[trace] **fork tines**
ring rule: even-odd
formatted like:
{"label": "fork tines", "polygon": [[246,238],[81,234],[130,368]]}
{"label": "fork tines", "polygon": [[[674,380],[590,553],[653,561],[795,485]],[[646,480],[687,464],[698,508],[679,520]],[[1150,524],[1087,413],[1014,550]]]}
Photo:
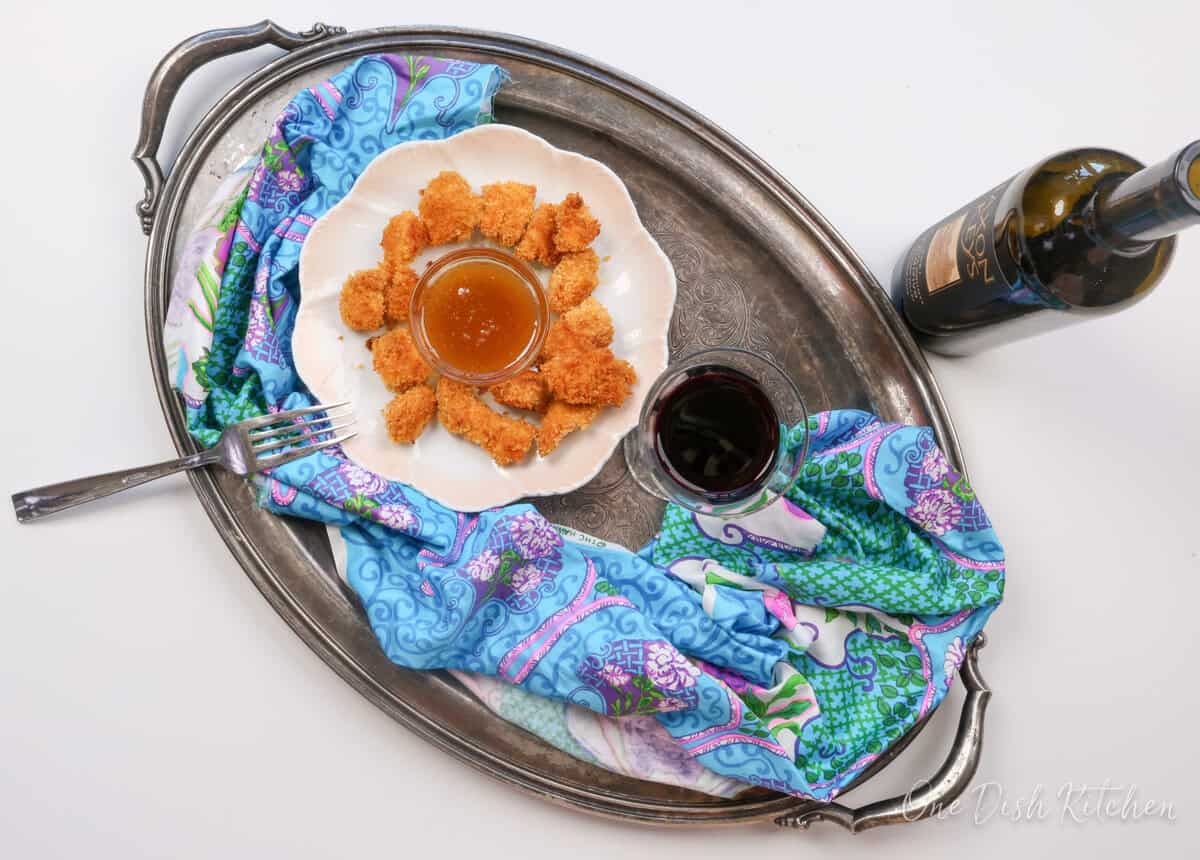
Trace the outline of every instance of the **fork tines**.
{"label": "fork tines", "polygon": [[[348,440],[358,434],[352,432],[336,435],[338,431],[353,427],[355,416],[348,400],[335,404],[314,406],[261,416],[244,423],[246,437],[252,448],[259,469],[276,467]],[[296,447],[268,456],[262,456],[268,452],[292,446]]]}

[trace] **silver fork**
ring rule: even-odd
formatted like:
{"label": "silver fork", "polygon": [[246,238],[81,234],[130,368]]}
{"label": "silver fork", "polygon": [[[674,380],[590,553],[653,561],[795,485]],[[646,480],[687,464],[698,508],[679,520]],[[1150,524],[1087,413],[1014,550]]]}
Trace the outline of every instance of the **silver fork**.
{"label": "silver fork", "polygon": [[[349,406],[349,401],[328,405],[320,405],[261,416],[227,427],[214,447],[182,458],[139,468],[120,471],[53,484],[14,494],[12,500],[19,523],[29,522],[148,482],[180,471],[211,465],[218,465],[238,475],[247,476],[288,463],[301,457],[346,441],[358,434],[352,432],[334,436],[337,431],[349,428],[355,421],[352,411],[335,414],[337,410]],[[297,447],[264,456],[289,446]]]}

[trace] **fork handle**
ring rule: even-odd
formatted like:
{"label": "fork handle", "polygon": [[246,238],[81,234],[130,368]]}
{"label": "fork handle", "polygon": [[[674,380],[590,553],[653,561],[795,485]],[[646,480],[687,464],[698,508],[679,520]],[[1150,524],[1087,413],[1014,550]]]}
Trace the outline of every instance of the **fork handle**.
{"label": "fork handle", "polygon": [[215,451],[206,450],[181,458],[147,466],[76,479],[32,489],[14,494],[12,500],[18,521],[22,523],[30,522],[73,507],[126,490],[168,475],[217,462]]}

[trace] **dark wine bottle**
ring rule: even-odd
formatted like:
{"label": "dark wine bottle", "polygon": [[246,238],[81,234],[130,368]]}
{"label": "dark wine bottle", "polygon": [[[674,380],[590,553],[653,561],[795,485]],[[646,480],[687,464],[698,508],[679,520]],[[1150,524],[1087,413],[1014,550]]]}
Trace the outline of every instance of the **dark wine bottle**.
{"label": "dark wine bottle", "polygon": [[1006,181],[921,234],[897,265],[893,278],[892,297],[924,348],[946,355],[963,355],[1121,310],[1145,298],[1161,279],[1172,257],[1177,232],[1200,221],[1200,144],[1198,140],[1156,165],[1146,167],[1127,155],[1107,149],[1076,149],[1059,154]]}

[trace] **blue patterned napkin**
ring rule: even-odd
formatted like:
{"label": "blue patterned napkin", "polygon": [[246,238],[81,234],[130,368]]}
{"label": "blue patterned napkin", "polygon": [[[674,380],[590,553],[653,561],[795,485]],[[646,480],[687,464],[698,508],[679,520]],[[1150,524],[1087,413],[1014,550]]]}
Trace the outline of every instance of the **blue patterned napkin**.
{"label": "blue patterned napkin", "polygon": [[[824,801],[832,797],[943,698],[967,647],[1001,598],[1004,568],[1002,549],[969,484],[943,458],[928,429],[889,424],[861,411],[821,413],[794,433],[810,435],[810,460],[790,498],[755,520],[720,523],[669,508],[660,535],[638,554],[554,527],[527,504],[463,515],[352,464],[339,449],[311,455],[259,479],[261,503],[282,514],[313,519],[338,527],[347,548],[347,575],[385,652],[396,663],[416,669],[448,668],[501,679],[535,695],[570,702],[610,717],[653,716],[688,759],[720,776]],[[506,77],[500,68],[452,60],[381,55],[362,58],[326,82],[298,94],[280,115],[257,160],[228,182],[226,203],[212,207],[187,247],[165,326],[169,356],[195,438],[210,445],[228,423],[311,403],[291,362],[290,341],[299,295],[297,273],[300,248],[313,222],[343,196],[374,155],[405,140],[442,138],[491,118],[491,98]]]}

